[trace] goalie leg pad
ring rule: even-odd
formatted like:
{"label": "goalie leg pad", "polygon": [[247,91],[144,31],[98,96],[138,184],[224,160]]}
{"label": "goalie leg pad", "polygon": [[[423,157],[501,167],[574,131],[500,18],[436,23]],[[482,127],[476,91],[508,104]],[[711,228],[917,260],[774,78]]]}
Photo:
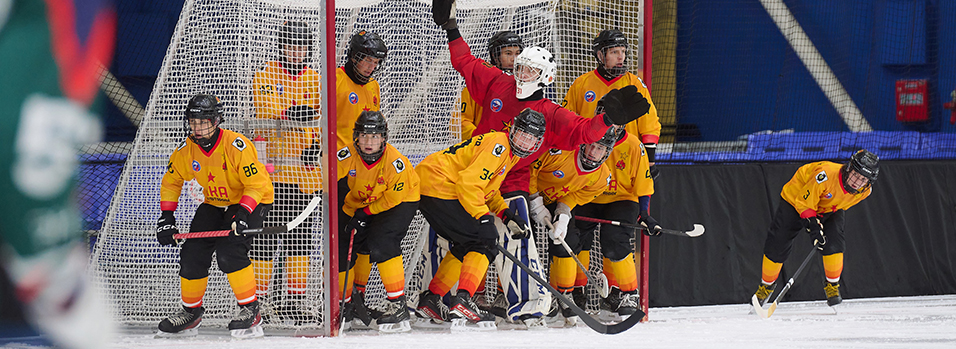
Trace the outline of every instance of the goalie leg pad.
{"label": "goalie leg pad", "polygon": [[[523,315],[540,318],[548,313],[551,302],[551,294],[542,286],[510,260],[498,256],[495,260],[496,267],[499,272],[499,278],[509,305],[507,314],[509,320],[516,322],[524,322],[518,319]],[[499,231],[499,237],[504,243],[504,247],[543,278],[547,278],[542,271],[542,265],[533,239],[510,240],[510,233]],[[507,200],[512,208],[516,208],[519,215],[524,219],[528,219],[526,201],[521,195]]]}

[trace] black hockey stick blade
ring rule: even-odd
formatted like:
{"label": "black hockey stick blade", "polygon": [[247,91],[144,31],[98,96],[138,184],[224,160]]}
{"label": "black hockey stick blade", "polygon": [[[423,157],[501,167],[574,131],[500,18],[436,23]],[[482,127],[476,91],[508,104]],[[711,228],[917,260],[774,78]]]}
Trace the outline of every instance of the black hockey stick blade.
{"label": "black hockey stick blade", "polygon": [[507,258],[527,273],[541,285],[545,287],[555,297],[566,306],[570,308],[587,326],[599,333],[606,334],[617,334],[628,330],[646,316],[646,313],[639,309],[633,314],[625,320],[616,324],[607,325],[600,322],[563,295],[553,287],[539,275],[529,267],[520,261],[504,247],[496,244],[496,248]]}

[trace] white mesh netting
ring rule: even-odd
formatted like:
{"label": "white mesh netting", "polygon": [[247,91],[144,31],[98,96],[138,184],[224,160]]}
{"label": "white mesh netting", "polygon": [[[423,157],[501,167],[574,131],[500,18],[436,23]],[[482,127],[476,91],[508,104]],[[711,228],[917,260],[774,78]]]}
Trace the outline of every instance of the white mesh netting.
{"label": "white mesh netting", "polygon": [[[276,136],[292,148],[305,149],[312,140],[287,133],[327,124],[325,119],[302,123],[282,122],[256,115],[253,99],[253,77],[278,55],[278,28],[287,20],[307,22],[315,40],[311,55],[311,67],[322,75],[326,70],[318,48],[324,44],[322,3],[315,1],[269,0],[186,0],[134,144],[94,249],[92,266],[96,279],[110,292],[119,320],[128,326],[152,327],[179,307],[178,247],[159,247],[154,235],[159,212],[159,190],[167,159],[185,135],[183,120],[184,103],[198,92],[212,93],[222,98],[227,116],[223,127],[245,134],[251,139],[262,131]],[[417,165],[425,156],[459,141],[458,118],[452,114],[463,81],[449,63],[446,35],[432,22],[430,1],[390,0],[336,1],[336,61],[342,65],[350,36],[361,29],[376,32],[383,38],[390,52],[380,75],[382,110],[389,120],[390,142]],[[620,28],[635,42],[641,42],[642,2],[609,0],[593,1],[553,0],[549,1],[459,0],[457,16],[461,32],[476,56],[487,59],[487,40],[499,30],[512,30],[521,35],[526,45],[540,45],[554,52],[559,64],[559,81],[547,91],[547,96],[559,103],[573,79],[597,66],[590,50],[590,41],[603,28]],[[258,258],[273,259],[275,270],[264,309],[267,329],[323,328],[326,292],[322,219],[319,210],[301,226],[306,231],[295,244],[281,237],[269,237],[278,248],[260,253]],[[204,302],[204,325],[224,327],[236,310],[236,302],[226,278],[213,261]],[[403,244],[410,305],[414,305],[424,281],[421,255],[424,221],[420,215],[413,222]],[[285,256],[308,255],[309,265],[304,300],[287,298],[288,284],[284,269]],[[194,210],[202,200],[199,185],[191,182],[184,189],[176,215],[180,230],[186,232]],[[299,311],[317,321],[295,322],[268,313],[295,300]],[[372,305],[384,300],[384,289],[374,267],[366,295]],[[299,213],[289,210],[274,210],[266,225],[284,224]],[[270,151],[278,167],[283,161],[294,166],[298,160]],[[301,181],[327,178],[321,169]],[[319,192],[301,192],[291,197],[309,199]],[[630,59],[632,72],[640,71],[640,59]],[[600,270],[599,254],[595,253],[591,271]],[[638,56],[637,46],[632,44],[631,55]]]}

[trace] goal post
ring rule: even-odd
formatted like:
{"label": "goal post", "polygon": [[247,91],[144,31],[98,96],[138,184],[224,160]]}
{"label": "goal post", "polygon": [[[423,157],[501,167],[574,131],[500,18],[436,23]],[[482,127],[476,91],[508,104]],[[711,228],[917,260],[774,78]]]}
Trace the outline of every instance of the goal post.
{"label": "goal post", "polygon": [[[293,201],[322,196],[322,205],[291,234],[257,237],[250,253],[259,278],[266,282],[259,290],[265,330],[274,333],[336,335],[337,305],[342,296],[337,286],[338,244],[334,233],[336,226],[335,112],[335,68],[344,64],[349,38],[360,29],[380,34],[390,51],[378,78],[381,88],[381,109],[389,124],[389,141],[416,166],[424,157],[459,141],[457,98],[465,82],[451,66],[445,32],[432,22],[431,0],[186,0],[174,31],[140,125],[94,247],[90,270],[112,299],[117,320],[129,327],[153,328],[181,305],[178,272],[179,248],[160,246],[156,241],[160,183],[168,158],[186,136],[183,119],[186,101],[196,93],[211,93],[221,98],[225,107],[224,128],[239,132],[265,148],[266,157],[277,169],[271,176],[281,197]],[[458,0],[457,18],[462,35],[476,56],[487,60],[487,40],[499,30],[513,30],[529,45],[539,45],[552,51],[558,61],[558,82],[546,90],[546,96],[560,103],[574,78],[597,67],[589,43],[602,28],[619,28],[634,42],[643,42],[648,25],[643,1],[601,0]],[[288,120],[260,105],[256,77],[280,73],[267,69],[281,54],[279,29],[287,20],[306,23],[313,39],[308,66],[317,73],[318,96],[284,96],[318,108],[319,120]],[[421,245],[427,240],[427,223],[417,214],[401,246],[406,274],[406,294],[411,307],[431,276],[425,270]],[[238,306],[227,279],[213,260],[204,300],[204,326],[225,328]],[[182,231],[187,232],[193,213],[203,197],[199,182],[186,183],[175,215]],[[301,134],[306,129],[319,129],[323,160],[306,171],[304,159],[289,155],[288,149],[306,149],[313,140]],[[374,266],[367,285],[366,300],[372,309],[386,301],[384,287]],[[265,225],[285,224],[302,211],[275,207]],[[630,59],[630,70],[649,80],[649,58]],[[287,86],[271,86],[276,95],[308,89],[294,79]],[[592,271],[600,272],[600,253],[592,254]],[[547,244],[539,244],[542,258],[547,260]],[[638,286],[646,293],[646,275]],[[593,309],[597,304],[596,293],[591,293]]]}

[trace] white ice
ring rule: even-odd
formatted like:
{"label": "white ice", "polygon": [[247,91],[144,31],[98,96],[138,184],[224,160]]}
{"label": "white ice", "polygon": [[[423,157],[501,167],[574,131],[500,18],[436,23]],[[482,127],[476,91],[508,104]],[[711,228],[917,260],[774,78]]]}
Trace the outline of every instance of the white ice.
{"label": "white ice", "polygon": [[267,330],[266,337],[248,340],[232,340],[225,329],[203,328],[197,337],[186,339],[155,339],[144,331],[136,334],[126,333],[114,342],[113,348],[187,348],[228,349],[370,348],[377,349],[400,348],[540,348],[544,349],[571,348],[621,349],[628,348],[935,348],[956,348],[956,295],[903,297],[846,300],[834,310],[827,306],[824,301],[781,303],[770,319],[761,319],[750,313],[750,306],[746,304],[664,308],[651,308],[648,322],[638,324],[626,332],[616,335],[601,335],[582,325],[575,328],[555,328],[543,331],[501,330],[490,332],[454,333],[417,330],[407,334],[382,335],[369,331],[362,331],[335,338],[301,338],[270,335]]}

